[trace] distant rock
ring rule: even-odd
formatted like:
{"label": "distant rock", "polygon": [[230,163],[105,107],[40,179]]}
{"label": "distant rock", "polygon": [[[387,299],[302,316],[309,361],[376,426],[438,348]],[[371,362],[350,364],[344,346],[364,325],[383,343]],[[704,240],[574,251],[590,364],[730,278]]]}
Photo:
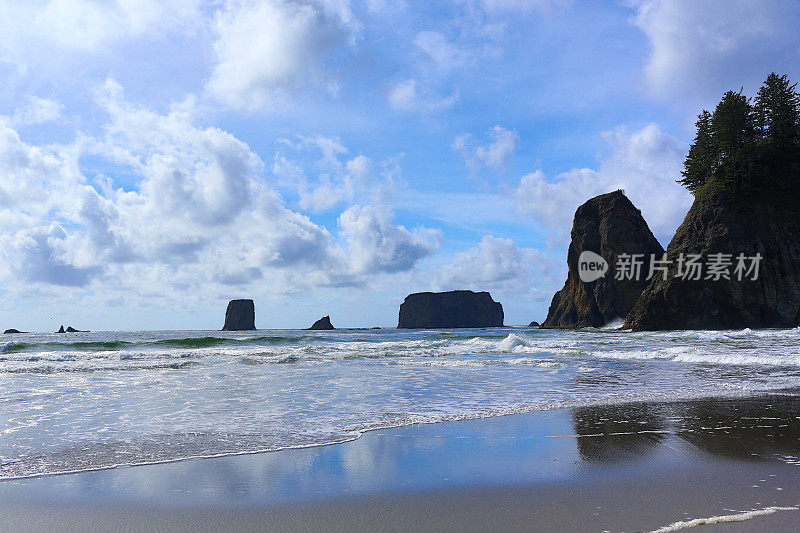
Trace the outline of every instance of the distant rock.
{"label": "distant rock", "polygon": [[253,299],[236,299],[230,301],[227,307],[224,325],[222,331],[232,331],[255,330],[255,309]]}
{"label": "distant rock", "polygon": [[315,322],[308,330],[331,330],[335,329],[330,320],[330,316],[325,316]]}
{"label": "distant rock", "polygon": [[74,333],[77,332],[88,332],[84,330],[79,330],[72,327],[73,326],[69,326],[66,328],[66,332]]}
{"label": "distant rock", "polygon": [[[626,317],[649,282],[646,278],[649,271],[651,254],[661,259],[664,251],[653,235],[640,212],[620,190],[592,198],[576,210],[567,257],[568,275],[564,287],[554,296],[542,328],[567,328],[600,327],[615,319]],[[584,251],[599,255],[609,265],[605,276],[588,282],[582,281],[579,274],[579,258]],[[640,279],[616,280],[614,270],[619,254],[642,254],[643,261]]]}
{"label": "distant rock", "polygon": [[63,325],[61,325],[59,329],[56,333],[64,333],[66,332]]}
{"label": "distant rock", "polygon": [[[800,325],[800,213],[797,208],[787,207],[793,202],[782,198],[758,197],[755,193],[744,197],[717,190],[699,194],[668,247],[668,258],[673,261],[665,281],[661,275],[653,278],[634,306],[623,327],[636,330],[697,329],[790,328]],[[705,279],[707,273],[704,267],[701,280],[683,279],[677,276],[677,258],[682,254],[700,254],[705,264],[710,254],[731,254],[730,279]],[[745,274],[740,282],[735,274],[736,258],[740,253],[746,258],[762,255],[757,280]]]}
{"label": "distant rock", "polygon": [[399,313],[398,328],[464,328],[487,327],[502,327],[504,316],[502,306],[499,302],[495,302],[488,292],[475,292],[467,290],[458,290],[438,293],[428,292],[415,293],[407,296],[400,307]]}
{"label": "distant rock", "polygon": [[529,323],[528,327],[532,328],[536,328],[540,327],[540,324],[538,322],[534,321],[533,321]]}
{"label": "distant rock", "polygon": [[4,334],[13,334],[24,333],[20,331],[12,328],[4,331]]}

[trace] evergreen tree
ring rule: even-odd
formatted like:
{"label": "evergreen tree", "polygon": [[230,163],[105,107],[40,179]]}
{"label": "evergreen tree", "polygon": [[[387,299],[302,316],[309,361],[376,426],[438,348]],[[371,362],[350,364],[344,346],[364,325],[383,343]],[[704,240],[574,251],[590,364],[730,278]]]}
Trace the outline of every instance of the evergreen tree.
{"label": "evergreen tree", "polygon": [[800,137],[800,98],[795,90],[796,84],[791,85],[786,75],[779,76],[774,72],[769,75],[760,89],[755,99],[755,112],[756,122],[762,136],[778,146],[787,146],[797,142]]}
{"label": "evergreen tree", "polygon": [[719,157],[718,151],[713,137],[711,124],[712,116],[706,109],[699,114],[695,124],[697,131],[694,141],[684,162],[683,179],[677,181],[693,192],[713,176],[716,169]]}
{"label": "evergreen tree", "polygon": [[752,172],[754,142],[756,138],[756,130],[753,110],[748,97],[739,92],[727,91],[717,106],[711,118],[711,128],[712,134],[719,158],[719,175],[728,185],[735,189],[748,189],[752,186],[750,181]]}

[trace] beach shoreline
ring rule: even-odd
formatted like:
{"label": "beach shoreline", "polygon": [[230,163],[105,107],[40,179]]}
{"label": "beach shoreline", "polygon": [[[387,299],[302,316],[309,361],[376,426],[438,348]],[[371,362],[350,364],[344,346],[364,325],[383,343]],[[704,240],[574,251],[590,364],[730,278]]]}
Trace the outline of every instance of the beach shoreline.
{"label": "beach shoreline", "polygon": [[316,447],[156,464],[0,482],[0,528],[25,531],[97,529],[102,530],[326,530],[333,531],[442,529],[498,530],[651,531],[674,523],[720,516],[741,520],[713,526],[724,531],[753,530],[792,531],[800,524],[798,467],[800,422],[794,415],[800,402],[797,396],[784,394],[728,399],[712,399],[664,403],[640,403],[545,411],[500,417],[409,426],[367,432],[355,441]]}

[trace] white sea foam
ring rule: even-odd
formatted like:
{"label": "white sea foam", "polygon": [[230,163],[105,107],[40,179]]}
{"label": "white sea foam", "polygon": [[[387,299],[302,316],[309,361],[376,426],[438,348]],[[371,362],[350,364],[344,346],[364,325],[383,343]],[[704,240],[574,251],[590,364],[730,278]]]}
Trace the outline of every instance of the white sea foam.
{"label": "white sea foam", "polygon": [[800,509],[796,506],[781,507],[773,506],[761,509],[746,511],[734,514],[715,516],[675,522],[667,526],[655,530],[651,533],[668,533],[688,528],[711,524],[742,522],[760,516],[770,515],[779,511],[792,511]]}

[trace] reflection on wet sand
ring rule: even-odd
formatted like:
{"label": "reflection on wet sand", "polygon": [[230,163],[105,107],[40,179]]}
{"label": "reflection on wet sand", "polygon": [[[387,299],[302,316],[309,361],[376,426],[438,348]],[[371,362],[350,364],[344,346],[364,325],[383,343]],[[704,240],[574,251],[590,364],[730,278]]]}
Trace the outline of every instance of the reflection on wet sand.
{"label": "reflection on wet sand", "polygon": [[645,456],[653,451],[654,446],[667,438],[666,421],[662,414],[663,406],[655,404],[628,404],[624,405],[589,407],[574,409],[571,414],[579,454],[583,460],[595,462],[614,462],[628,460],[637,456]]}
{"label": "reflection on wet sand", "polygon": [[662,404],[625,404],[612,406],[585,407],[572,410],[571,415],[578,451],[582,459],[592,462],[618,462],[655,453],[657,444],[664,442],[674,435],[694,449],[720,457],[749,460],[777,459],[800,454],[800,398],[789,396],[767,396],[760,398],[720,400],[701,400]]}

